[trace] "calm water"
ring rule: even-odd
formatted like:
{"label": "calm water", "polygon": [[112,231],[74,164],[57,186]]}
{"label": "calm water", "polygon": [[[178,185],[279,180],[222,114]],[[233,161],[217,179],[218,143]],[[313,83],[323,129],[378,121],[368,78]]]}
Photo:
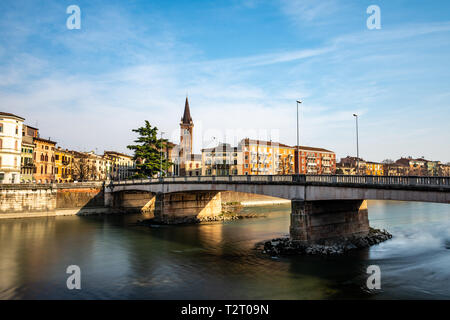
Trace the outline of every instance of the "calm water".
{"label": "calm water", "polygon": [[[16,220],[0,220],[0,299],[259,299],[344,299],[348,298],[377,299],[415,298],[422,299],[450,298],[450,206],[443,204],[369,201],[369,217],[372,226],[389,230],[395,236],[392,240],[371,248],[339,257],[293,257],[277,259],[263,256],[253,250],[255,243],[263,240],[286,235],[289,227],[289,206],[246,209],[267,214],[266,218],[190,226],[176,226],[153,228],[136,226],[132,223],[143,216],[76,217],[36,218]],[[378,264],[381,269],[381,291],[371,292],[365,289],[367,265]],[[67,290],[66,285],[66,267],[73,264],[81,266],[81,290]]]}

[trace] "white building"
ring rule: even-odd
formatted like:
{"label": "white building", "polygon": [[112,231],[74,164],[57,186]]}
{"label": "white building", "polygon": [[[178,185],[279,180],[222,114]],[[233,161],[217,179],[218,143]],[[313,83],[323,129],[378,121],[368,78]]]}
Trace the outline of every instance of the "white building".
{"label": "white building", "polygon": [[21,159],[22,133],[22,126],[25,119],[10,113],[0,112],[0,183],[20,183]]}

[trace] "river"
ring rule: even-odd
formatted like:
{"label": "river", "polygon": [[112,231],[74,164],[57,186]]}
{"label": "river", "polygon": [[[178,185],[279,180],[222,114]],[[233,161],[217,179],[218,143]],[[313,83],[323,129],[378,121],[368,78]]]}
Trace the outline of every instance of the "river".
{"label": "river", "polygon": [[[111,216],[73,216],[0,220],[0,299],[450,299],[450,205],[442,204],[384,201],[369,201],[369,217],[371,226],[386,229],[394,235],[393,239],[368,249],[357,251],[338,257],[299,256],[278,258],[265,256],[253,249],[257,242],[286,235],[289,229],[289,206],[275,206],[244,209],[267,217],[201,225],[148,227],[134,225],[137,219],[142,219],[141,215]],[[366,286],[368,265],[379,265],[381,272],[381,290],[368,290]],[[81,270],[81,290],[68,290],[66,268],[70,265],[78,265]]]}

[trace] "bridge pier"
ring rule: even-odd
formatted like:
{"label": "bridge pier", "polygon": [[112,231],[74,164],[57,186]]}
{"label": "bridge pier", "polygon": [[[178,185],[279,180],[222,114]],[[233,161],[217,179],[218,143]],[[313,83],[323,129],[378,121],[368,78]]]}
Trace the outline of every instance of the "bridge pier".
{"label": "bridge pier", "polygon": [[331,241],[353,236],[366,236],[369,231],[367,200],[338,200],[314,201],[292,200],[291,204],[292,208],[291,215],[290,236],[291,240],[307,243],[315,243],[327,240]]}
{"label": "bridge pier", "polygon": [[155,215],[155,221],[168,224],[187,223],[193,223],[201,221],[208,221],[217,220],[222,211],[221,196],[220,192],[216,191],[197,191],[193,192],[159,193],[156,196],[154,215]]}

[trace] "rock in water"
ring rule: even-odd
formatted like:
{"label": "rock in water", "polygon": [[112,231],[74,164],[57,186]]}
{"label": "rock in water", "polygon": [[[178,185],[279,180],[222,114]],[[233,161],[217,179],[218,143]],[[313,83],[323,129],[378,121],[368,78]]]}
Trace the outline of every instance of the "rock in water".
{"label": "rock in water", "polygon": [[292,241],[288,238],[278,238],[258,244],[263,247],[262,252],[271,256],[300,254],[319,255],[339,255],[352,250],[370,247],[371,246],[382,242],[392,238],[392,235],[385,230],[370,228],[368,236],[358,237],[352,237],[332,242],[326,241],[322,244],[303,244],[298,242]]}

